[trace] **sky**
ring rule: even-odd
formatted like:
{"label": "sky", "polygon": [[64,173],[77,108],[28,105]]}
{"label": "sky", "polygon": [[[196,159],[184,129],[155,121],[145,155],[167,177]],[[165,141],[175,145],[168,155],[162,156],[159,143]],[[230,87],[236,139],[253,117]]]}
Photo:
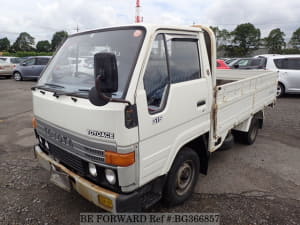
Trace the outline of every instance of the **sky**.
{"label": "sky", "polygon": [[[77,25],[80,31],[110,26],[129,24],[134,23],[135,7],[135,0],[37,0],[15,1],[0,0],[1,15],[0,18],[0,38],[7,37],[13,42],[20,32],[27,32],[34,37],[36,42],[40,40],[51,40],[52,36],[56,31],[65,30],[69,33],[75,33]],[[296,29],[300,27],[300,0],[226,0],[191,0],[187,1],[183,0],[141,0],[142,8],[142,15],[145,23],[180,25],[186,25],[199,24],[217,26],[228,29],[229,31],[233,30],[239,24],[249,22],[261,29],[262,37],[267,36],[270,31],[275,28],[280,28],[285,32],[287,41]]]}

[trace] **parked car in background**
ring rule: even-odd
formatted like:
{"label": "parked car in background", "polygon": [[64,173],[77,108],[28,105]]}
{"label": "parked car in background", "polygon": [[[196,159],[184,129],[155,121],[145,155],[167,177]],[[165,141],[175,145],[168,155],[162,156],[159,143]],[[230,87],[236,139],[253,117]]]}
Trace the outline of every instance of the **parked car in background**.
{"label": "parked car in background", "polygon": [[238,59],[239,58],[228,58],[225,60],[224,58],[224,60],[227,65],[234,61]]}
{"label": "parked car in background", "polygon": [[260,58],[241,58],[234,61],[229,64],[229,66],[233,69],[265,69],[266,63],[266,59],[262,57],[258,57]]}
{"label": "parked car in background", "polygon": [[254,58],[263,58],[266,62],[266,69],[278,72],[279,76],[278,86],[277,91],[277,97],[280,97],[286,93],[295,94],[296,94],[300,93],[300,55],[260,55],[262,56],[257,56]]}
{"label": "parked car in background", "polygon": [[225,60],[217,59],[217,69],[232,69],[223,61]]}
{"label": "parked car in background", "polygon": [[14,78],[16,81],[20,81],[24,79],[38,79],[42,71],[48,63],[51,57],[47,56],[38,56],[34,57],[29,57],[20,63],[15,69],[13,73]]}
{"label": "parked car in background", "polygon": [[13,72],[16,67],[16,65],[20,63],[20,58],[16,57],[11,57],[1,56],[0,59],[0,64],[1,62],[0,69],[0,76],[3,76],[7,78],[11,78],[13,74]]}

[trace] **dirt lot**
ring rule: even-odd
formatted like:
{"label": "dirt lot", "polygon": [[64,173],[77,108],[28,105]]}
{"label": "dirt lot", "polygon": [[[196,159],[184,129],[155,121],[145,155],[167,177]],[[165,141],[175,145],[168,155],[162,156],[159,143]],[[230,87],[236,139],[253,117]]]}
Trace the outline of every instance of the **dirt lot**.
{"label": "dirt lot", "polygon": [[[164,207],[159,203],[148,211],[155,212],[213,212],[221,214],[221,224],[300,224],[300,115],[300,95],[287,96],[279,100],[275,109],[267,109],[266,114],[265,127],[259,134],[257,141],[253,146],[244,146],[236,144],[232,150],[215,152],[212,156],[208,176],[201,176],[194,195],[183,205],[170,209]],[[19,82],[1,79],[0,84],[0,217],[0,224],[79,224],[79,212],[100,212],[101,210],[82,198],[77,193],[67,193],[48,182],[48,173],[40,168],[33,156],[32,146],[36,142],[31,128],[32,108],[30,88],[35,82]]]}

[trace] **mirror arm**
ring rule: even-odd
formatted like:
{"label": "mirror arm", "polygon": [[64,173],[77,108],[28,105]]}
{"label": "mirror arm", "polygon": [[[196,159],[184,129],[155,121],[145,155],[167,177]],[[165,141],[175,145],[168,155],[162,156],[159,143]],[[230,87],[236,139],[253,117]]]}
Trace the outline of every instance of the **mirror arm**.
{"label": "mirror arm", "polygon": [[101,80],[100,82],[101,76],[97,76],[96,79],[95,86],[99,97],[107,101],[108,102],[112,102],[125,103],[129,105],[130,106],[133,104],[129,103],[131,102],[126,100],[115,98],[111,98],[107,96],[103,93],[100,90],[100,86]]}

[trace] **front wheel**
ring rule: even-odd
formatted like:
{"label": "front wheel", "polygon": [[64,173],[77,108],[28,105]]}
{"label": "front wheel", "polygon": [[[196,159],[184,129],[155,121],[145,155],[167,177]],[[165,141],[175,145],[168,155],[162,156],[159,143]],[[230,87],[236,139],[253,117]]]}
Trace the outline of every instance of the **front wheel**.
{"label": "front wheel", "polygon": [[22,77],[20,73],[19,72],[15,72],[14,75],[14,79],[17,81],[21,81],[22,79]]}
{"label": "front wheel", "polygon": [[198,155],[195,151],[185,146],[177,155],[169,172],[166,183],[164,189],[163,199],[165,204],[168,206],[174,206],[182,203],[192,195],[195,186],[198,178],[200,164]]}

